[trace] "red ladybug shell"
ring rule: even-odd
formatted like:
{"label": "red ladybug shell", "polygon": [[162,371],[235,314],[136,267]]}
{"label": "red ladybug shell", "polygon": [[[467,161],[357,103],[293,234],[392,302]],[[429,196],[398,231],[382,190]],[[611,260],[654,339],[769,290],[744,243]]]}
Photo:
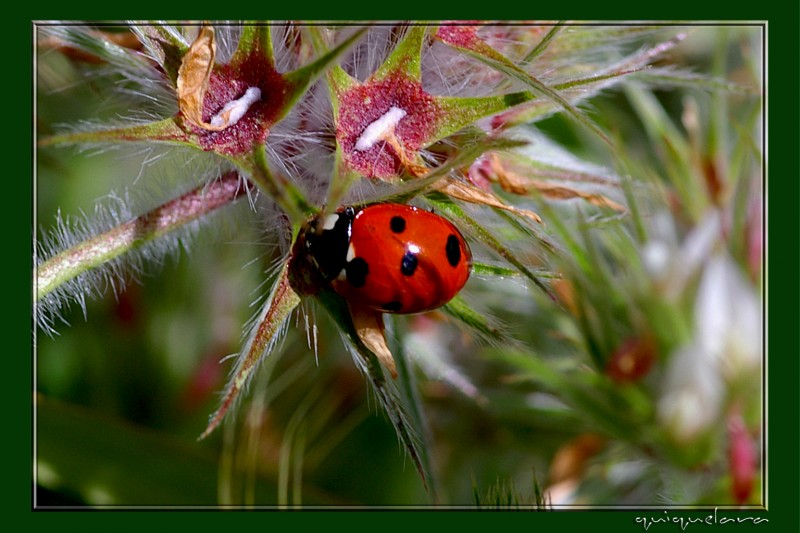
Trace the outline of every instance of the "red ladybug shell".
{"label": "red ladybug shell", "polygon": [[460,231],[448,220],[431,212],[411,206],[396,204],[375,204],[356,211],[351,210],[339,214],[340,217],[352,216],[344,267],[330,282],[332,289],[349,301],[384,312],[406,314],[424,312],[445,304],[459,292],[469,277],[472,259],[470,250]]}

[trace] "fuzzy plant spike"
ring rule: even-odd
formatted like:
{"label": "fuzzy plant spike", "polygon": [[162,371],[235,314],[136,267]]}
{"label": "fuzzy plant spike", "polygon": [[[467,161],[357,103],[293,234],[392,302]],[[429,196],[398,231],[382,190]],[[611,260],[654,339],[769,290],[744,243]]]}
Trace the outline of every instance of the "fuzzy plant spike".
{"label": "fuzzy plant spike", "polygon": [[199,224],[216,211],[231,204],[246,194],[250,186],[235,173],[228,173],[219,179],[194,189],[137,217],[127,212],[124,200],[112,196],[109,201],[97,204],[92,221],[85,218],[66,220],[59,217],[56,230],[38,242],[37,276],[34,288],[37,323],[47,331],[53,332],[53,318],[60,315],[60,308],[69,304],[70,299],[75,300],[85,312],[85,301],[82,293],[99,294],[104,284],[117,290],[124,286],[123,264],[127,263],[134,267],[134,272],[142,271],[142,263],[154,261],[190,242]]}

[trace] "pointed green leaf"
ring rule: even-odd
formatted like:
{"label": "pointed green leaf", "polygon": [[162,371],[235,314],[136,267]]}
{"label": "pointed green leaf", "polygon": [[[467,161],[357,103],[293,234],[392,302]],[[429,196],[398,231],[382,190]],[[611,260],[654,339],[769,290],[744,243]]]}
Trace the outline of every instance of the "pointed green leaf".
{"label": "pointed green leaf", "polygon": [[182,59],[189,47],[184,37],[173,26],[160,22],[149,25],[134,26],[133,29],[161,65],[173,85],[177,85],[177,78]]}
{"label": "pointed green leaf", "polygon": [[435,97],[437,104],[441,106],[443,112],[440,124],[428,144],[442,139],[456,132],[480,119],[505,111],[535,98],[533,93],[526,91],[488,97]]}
{"label": "pointed green leaf", "polygon": [[236,63],[255,53],[262,55],[273,69],[275,68],[274,61],[274,54],[271,36],[271,27],[268,25],[255,25],[251,23],[243,26],[241,35],[235,52],[230,63]]}
{"label": "pointed green leaf", "polygon": [[734,94],[743,94],[756,95],[760,93],[758,87],[728,81],[722,78],[709,77],[701,74],[673,69],[652,69],[636,71],[635,79],[643,81],[652,86],[659,87],[684,87],[707,91],[722,91]]}
{"label": "pointed green leaf", "polygon": [[[583,78],[578,78],[552,85],[554,90],[565,94],[565,98],[584,99],[589,97],[617,79],[636,74],[638,79],[642,71],[634,69],[617,71]],[[520,105],[505,112],[502,116],[501,128],[508,128],[529,123],[558,109],[560,104],[549,99],[536,99]]]}
{"label": "pointed green leaf", "polygon": [[384,62],[370,78],[374,80],[381,80],[394,75],[400,75],[417,82],[421,81],[421,60],[422,46],[426,31],[426,27],[421,25],[413,25],[408,28],[402,39],[395,47],[391,53]]}
{"label": "pointed green leaf", "polygon": [[531,74],[522,69],[509,59],[483,41],[477,39],[472,46],[467,47],[451,45],[484,63],[509,77],[522,82],[531,88],[534,92],[542,95],[556,103],[578,122],[597,134],[605,143],[610,145],[610,141],[603,131],[592,121],[571,104],[568,100],[555,90],[549,87]]}
{"label": "pointed green leaf", "polygon": [[160,121],[126,127],[92,131],[80,131],[50,136],[39,141],[39,147],[63,144],[90,143],[144,142],[162,142],[186,146],[197,146],[193,141],[193,136],[188,135],[176,122],[175,118],[170,118]]}
{"label": "pointed green leaf", "polygon": [[[303,95],[315,81],[326,72],[335,71],[338,66],[334,68],[335,62],[363,35],[367,28],[362,28],[356,31],[335,47],[328,51],[311,63],[286,74],[284,76],[289,86],[291,92],[287,100],[287,108]],[[332,72],[329,81],[331,76],[336,77],[342,75]]]}
{"label": "pointed green leaf", "polygon": [[226,414],[234,404],[240,393],[247,385],[252,378],[253,372],[264,358],[270,354],[285,329],[287,322],[295,308],[300,304],[300,298],[291,287],[288,280],[288,262],[281,271],[269,297],[264,305],[254,326],[247,343],[237,360],[235,368],[226,386],[220,406],[210,418],[208,425],[198,439],[205,439],[221,423]]}
{"label": "pointed green leaf", "polygon": [[486,314],[474,310],[462,297],[457,295],[452,300],[442,307],[442,311],[456,320],[462,325],[468,329],[470,333],[488,342],[510,342],[511,339],[500,323],[493,323]]}
{"label": "pointed green leaf", "polygon": [[507,267],[477,262],[473,262],[472,267],[472,271],[473,275],[484,277],[513,278],[518,277],[521,275],[518,270]]}
{"label": "pointed green leaf", "polygon": [[617,26],[607,26],[583,27],[576,31],[561,32],[557,43],[559,52],[567,57],[573,56],[583,59],[582,53],[588,51],[589,53],[606,48],[610,48],[634,41],[634,39],[641,39],[664,31],[664,26],[641,26],[637,25]]}
{"label": "pointed green leaf", "polygon": [[[596,70],[592,76],[577,78],[553,84],[552,89],[562,94],[569,100],[573,101],[577,98],[582,100],[626,77],[634,75],[637,80],[649,81],[654,84],[695,86],[727,90],[736,90],[735,84],[729,84],[703,76],[691,73],[683,73],[670,69],[647,69],[654,58],[673,48],[685,38],[685,34],[680,34],[671,39],[652,47],[640,50],[601,70]],[[531,101],[503,115],[502,127],[506,128],[526,123],[553,111],[561,105],[557,102],[550,100]]]}
{"label": "pointed green leaf", "polygon": [[522,64],[528,64],[545,51],[552,41],[565,27],[564,22],[561,21],[554,26],[548,32],[530,52],[526,55],[522,61]]}
{"label": "pointed green leaf", "polygon": [[426,487],[427,481],[431,477],[424,459],[424,452],[420,445],[418,433],[409,420],[406,406],[404,406],[393,380],[388,379],[382,365],[375,354],[370,351],[363,343],[355,330],[348,307],[341,297],[328,290],[323,290],[318,296],[318,300],[327,311],[343,336],[357,363],[368,376],[374,392],[394,427],[401,443],[411,458]]}
{"label": "pointed green leaf", "polygon": [[[354,86],[358,84],[357,80],[346,73],[342,67],[337,64],[328,69],[326,76],[329,92],[333,109],[334,119],[338,118],[338,109],[339,95]],[[318,54],[323,54],[328,51],[319,28],[315,26],[306,28],[312,42],[313,47]]]}
{"label": "pointed green leaf", "polygon": [[358,81],[345,72],[340,66],[336,65],[328,71],[326,78],[333,112],[334,121],[338,121],[339,117],[339,106],[340,96],[346,91],[358,85]]}
{"label": "pointed green leaf", "polygon": [[538,92],[556,103],[579,123],[583,125],[596,134],[607,144],[610,145],[610,141],[604,132],[590,119],[575,107],[564,97],[557,91],[549,87],[533,76],[509,62],[502,61],[496,62],[489,60],[488,63],[492,64],[496,69],[510,76],[528,84],[535,92]]}

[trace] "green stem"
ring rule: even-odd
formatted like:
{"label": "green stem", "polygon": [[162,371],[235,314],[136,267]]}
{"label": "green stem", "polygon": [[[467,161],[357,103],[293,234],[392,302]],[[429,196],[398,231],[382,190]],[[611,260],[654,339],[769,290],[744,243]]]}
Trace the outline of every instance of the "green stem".
{"label": "green stem", "polygon": [[392,352],[398,374],[397,386],[405,402],[407,413],[413,425],[417,429],[421,442],[419,459],[426,478],[430,498],[432,502],[438,503],[438,483],[432,463],[433,436],[419,395],[417,382],[414,374],[414,370],[407,356],[402,338],[396,339],[389,337],[392,344]]}
{"label": "green stem", "polygon": [[195,189],[142,215],[65,250],[42,263],[36,270],[35,301],[40,300],[65,283],[90,270],[101,266],[125,253],[136,249],[236,200],[246,190],[237,173],[231,172],[219,179]]}
{"label": "green stem", "polygon": [[522,65],[526,65],[532,61],[543,52],[545,51],[554,37],[564,29],[564,22],[560,21],[554,26],[550,30],[542,39],[525,57],[522,61]]}
{"label": "green stem", "polygon": [[261,25],[245,24],[242,29],[242,33],[234,57],[231,62],[235,63],[258,51],[266,58],[269,65],[274,69],[274,54],[271,37],[271,27],[267,25]]}
{"label": "green stem", "polygon": [[409,455],[421,477],[426,490],[430,489],[428,483],[432,475],[428,468],[428,464],[419,441],[418,427],[414,427],[415,420],[409,420],[407,406],[403,403],[393,380],[387,380],[382,366],[376,355],[365,345],[355,330],[349,308],[341,298],[330,290],[324,290],[317,295],[318,301],[328,312],[345,338],[354,349],[354,354],[370,381],[374,391],[379,401],[393,425],[399,438]]}
{"label": "green stem", "polygon": [[238,161],[239,165],[247,169],[251,174],[252,181],[263,190],[285,211],[292,221],[299,222],[318,211],[316,207],[308,203],[301,191],[292,183],[280,174],[275,174],[270,170],[265,150],[262,146],[254,148],[251,158],[242,161]]}
{"label": "green stem", "polygon": [[246,386],[258,364],[268,355],[281,333],[287,320],[300,302],[300,298],[291,288],[288,279],[288,265],[284,265],[283,269],[279,275],[268,301],[264,306],[259,316],[254,329],[247,344],[238,359],[234,372],[226,387],[221,404],[217,410],[211,417],[208,425],[198,440],[204,439],[221,423],[225,415],[233,405],[239,394]]}

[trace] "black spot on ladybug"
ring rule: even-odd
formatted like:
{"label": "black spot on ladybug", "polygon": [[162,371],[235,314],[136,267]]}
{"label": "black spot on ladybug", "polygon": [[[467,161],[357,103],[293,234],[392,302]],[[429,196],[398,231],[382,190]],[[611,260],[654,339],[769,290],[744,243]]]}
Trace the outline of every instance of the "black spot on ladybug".
{"label": "black spot on ladybug", "polygon": [[369,271],[368,263],[362,258],[357,257],[347,263],[345,269],[347,281],[354,287],[359,288],[364,286],[366,282],[366,276],[368,275]]}
{"label": "black spot on ladybug", "polygon": [[401,273],[406,276],[410,276],[414,274],[418,264],[418,259],[416,254],[409,250],[407,250],[403,256],[401,262]]}
{"label": "black spot on ladybug", "polygon": [[390,221],[390,228],[393,233],[401,233],[405,230],[406,226],[406,222],[404,218],[400,216],[393,216]]}
{"label": "black spot on ladybug", "polygon": [[445,250],[447,259],[450,265],[455,267],[459,264],[461,257],[461,253],[459,240],[453,233],[447,238]]}
{"label": "black spot on ladybug", "polygon": [[401,302],[397,301],[392,301],[383,305],[382,308],[385,311],[394,312],[399,311],[402,307],[402,306]]}

